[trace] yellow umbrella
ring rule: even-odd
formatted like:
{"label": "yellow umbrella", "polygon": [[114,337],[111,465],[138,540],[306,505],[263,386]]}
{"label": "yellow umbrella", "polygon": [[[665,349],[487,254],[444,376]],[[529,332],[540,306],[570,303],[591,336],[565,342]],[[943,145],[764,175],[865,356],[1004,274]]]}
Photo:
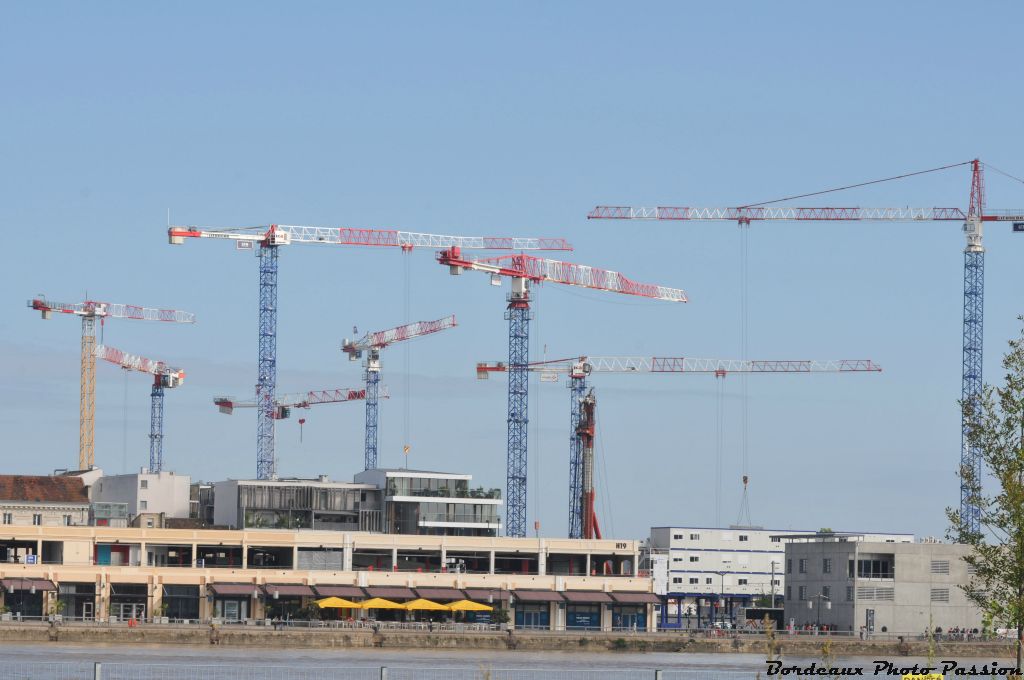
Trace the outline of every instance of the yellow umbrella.
{"label": "yellow umbrella", "polygon": [[446,608],[452,611],[493,611],[493,607],[468,600],[462,600],[452,603]]}
{"label": "yellow umbrella", "polygon": [[371,598],[360,603],[361,609],[405,609],[405,605],[389,600],[381,598]]}
{"label": "yellow umbrella", "polygon": [[316,601],[316,603],[320,609],[329,608],[358,609],[362,608],[360,603],[337,597],[328,597]]}
{"label": "yellow umbrella", "polygon": [[408,610],[422,610],[445,611],[449,611],[449,607],[426,599],[417,599],[412,601],[405,603],[404,607]]}

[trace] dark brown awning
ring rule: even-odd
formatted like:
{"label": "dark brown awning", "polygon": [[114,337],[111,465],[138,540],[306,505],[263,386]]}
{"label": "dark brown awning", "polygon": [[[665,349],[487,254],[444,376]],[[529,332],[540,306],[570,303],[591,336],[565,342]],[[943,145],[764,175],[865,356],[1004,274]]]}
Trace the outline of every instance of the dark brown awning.
{"label": "dark brown awning", "polygon": [[561,593],[569,603],[612,603],[611,597],[606,593],[602,591],[574,591],[568,590]]}
{"label": "dark brown awning", "polygon": [[564,599],[561,594],[555,591],[545,590],[516,590],[512,593],[517,601],[533,603],[534,602],[562,602]]}
{"label": "dark brown awning", "polygon": [[478,602],[487,602],[490,600],[497,602],[502,601],[508,601],[510,592],[506,590],[497,589],[465,588],[466,598]]}
{"label": "dark brown awning", "polygon": [[315,597],[313,590],[308,585],[294,584],[267,584],[262,587],[268,597],[272,597],[276,594],[280,596],[297,597]]}
{"label": "dark brown awning", "polygon": [[467,599],[465,594],[460,590],[452,588],[415,588],[416,592],[419,598],[437,601],[451,601]]}
{"label": "dark brown awning", "polygon": [[398,599],[416,599],[417,597],[411,588],[395,587],[366,587],[366,591],[369,597],[374,598],[376,597],[393,600]]}
{"label": "dark brown awning", "polygon": [[235,583],[215,583],[208,586],[215,596],[246,596],[251,597],[256,589],[255,584]]}
{"label": "dark brown awning", "polygon": [[660,603],[660,599],[655,593],[625,592],[611,592],[611,597],[619,604],[656,604]]}
{"label": "dark brown awning", "polygon": [[5,578],[0,583],[8,592],[21,591],[29,591],[34,588],[38,592],[45,592],[54,591],[57,589],[53,582],[47,579],[27,578],[23,579],[19,578]]}
{"label": "dark brown awning", "polygon": [[318,596],[322,598],[329,597],[336,597],[349,599],[356,598],[361,599],[367,597],[362,589],[356,586],[346,585],[321,585],[319,584],[314,586]]}

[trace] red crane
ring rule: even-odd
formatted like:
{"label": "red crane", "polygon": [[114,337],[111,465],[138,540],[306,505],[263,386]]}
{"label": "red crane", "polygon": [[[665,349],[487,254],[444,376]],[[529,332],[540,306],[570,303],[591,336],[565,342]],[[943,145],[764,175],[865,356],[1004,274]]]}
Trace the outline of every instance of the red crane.
{"label": "red crane", "polygon": [[465,259],[457,246],[438,253],[438,263],[449,267],[450,274],[457,275],[469,270],[491,274],[491,282],[499,285],[502,277],[511,278],[511,287],[506,316],[509,322],[509,333],[507,445],[507,487],[506,500],[508,511],[506,535],[520,537],[526,536],[528,367],[530,362],[528,348],[530,309],[529,284],[548,282],[675,302],[687,302],[685,291],[663,286],[636,282],[619,273],[582,265],[546,259],[520,254],[478,259]]}

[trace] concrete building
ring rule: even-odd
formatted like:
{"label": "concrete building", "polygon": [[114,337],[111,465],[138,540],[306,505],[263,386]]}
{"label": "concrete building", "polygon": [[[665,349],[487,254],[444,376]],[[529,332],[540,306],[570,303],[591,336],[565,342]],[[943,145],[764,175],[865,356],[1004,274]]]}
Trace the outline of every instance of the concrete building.
{"label": "concrete building", "polygon": [[[72,526],[89,524],[89,500],[86,487],[78,477],[55,476],[0,475],[0,526]],[[14,554],[0,554],[0,561],[10,560]]]}
{"label": "concrete building", "polygon": [[[650,530],[651,569],[662,569],[665,573],[652,573],[655,582],[666,584],[655,591],[662,596],[660,627],[705,627],[716,621],[734,622],[735,611],[741,607],[752,607],[757,601],[780,604],[785,584],[784,561],[785,548],[784,537],[790,535],[807,535],[808,531],[788,530],[771,530],[755,526],[733,526],[726,528],[690,527],[655,527]],[[872,539],[884,542],[913,542],[913,534],[871,534]],[[664,559],[655,559],[660,554]]]}
{"label": "concrete building", "polygon": [[502,504],[500,489],[472,488],[472,475],[400,469],[374,469],[355,474],[355,482],[370,484],[382,491],[385,505],[384,532],[389,533],[433,535],[497,536],[501,527],[499,511]]}
{"label": "concrete building", "polygon": [[215,483],[213,487],[213,524],[239,529],[259,528],[278,529],[315,529],[341,531],[382,531],[382,508],[381,493],[373,484],[330,481],[326,475],[315,479],[231,480]]}
{"label": "concrete building", "polygon": [[933,542],[886,542],[869,535],[846,533],[784,535],[786,568],[785,620],[798,628],[822,625],[841,631],[876,632],[921,634],[927,627],[981,629],[981,612],[966,597],[959,587],[970,580],[969,568],[962,558],[971,551],[968,546]]}
{"label": "concrete building", "polygon": [[129,524],[139,515],[155,513],[170,517],[189,518],[191,481],[188,475],[180,475],[167,471],[152,473],[144,469],[138,473],[119,475],[105,475],[96,480],[90,488],[91,498],[94,503],[123,503],[127,505]]}
{"label": "concrete building", "polygon": [[[0,564],[0,596],[11,611],[36,616],[57,599],[63,600],[65,617],[106,620],[149,619],[156,611],[177,621],[230,623],[293,616],[318,597],[337,596],[358,600],[375,596],[401,601],[422,597],[444,602],[464,598],[495,605],[510,612],[512,627],[570,630],[654,629],[655,620],[651,613],[658,598],[650,592],[651,578],[638,575],[639,546],[636,541],[405,535],[331,531],[127,529],[100,527],[52,527],[12,526],[0,535],[0,552],[27,546],[46,559],[34,564]],[[402,616],[406,613],[369,610],[366,616]],[[457,572],[448,569],[451,560],[463,566]]]}

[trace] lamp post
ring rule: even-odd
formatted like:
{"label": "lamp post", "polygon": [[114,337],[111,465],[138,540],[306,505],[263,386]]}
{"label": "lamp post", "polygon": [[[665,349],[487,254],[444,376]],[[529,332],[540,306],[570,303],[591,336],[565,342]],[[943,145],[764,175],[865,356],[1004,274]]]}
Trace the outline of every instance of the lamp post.
{"label": "lamp post", "polygon": [[726,597],[724,589],[724,577],[727,572],[723,571],[717,571],[716,574],[720,576],[721,581],[719,605],[719,609],[721,610],[721,620],[724,629],[725,617],[725,609]]}
{"label": "lamp post", "polygon": [[817,622],[816,627],[817,631],[820,631],[821,624],[820,623],[820,618],[822,606],[822,602],[824,599],[824,607],[829,610],[831,609],[831,601],[829,597],[820,592],[819,594],[810,596],[808,600],[808,608],[813,608],[814,600],[818,600],[817,615]]}
{"label": "lamp post", "polygon": [[771,608],[776,608],[775,591],[775,581],[776,567],[779,562],[773,559],[771,562],[771,605],[770,603]]}

